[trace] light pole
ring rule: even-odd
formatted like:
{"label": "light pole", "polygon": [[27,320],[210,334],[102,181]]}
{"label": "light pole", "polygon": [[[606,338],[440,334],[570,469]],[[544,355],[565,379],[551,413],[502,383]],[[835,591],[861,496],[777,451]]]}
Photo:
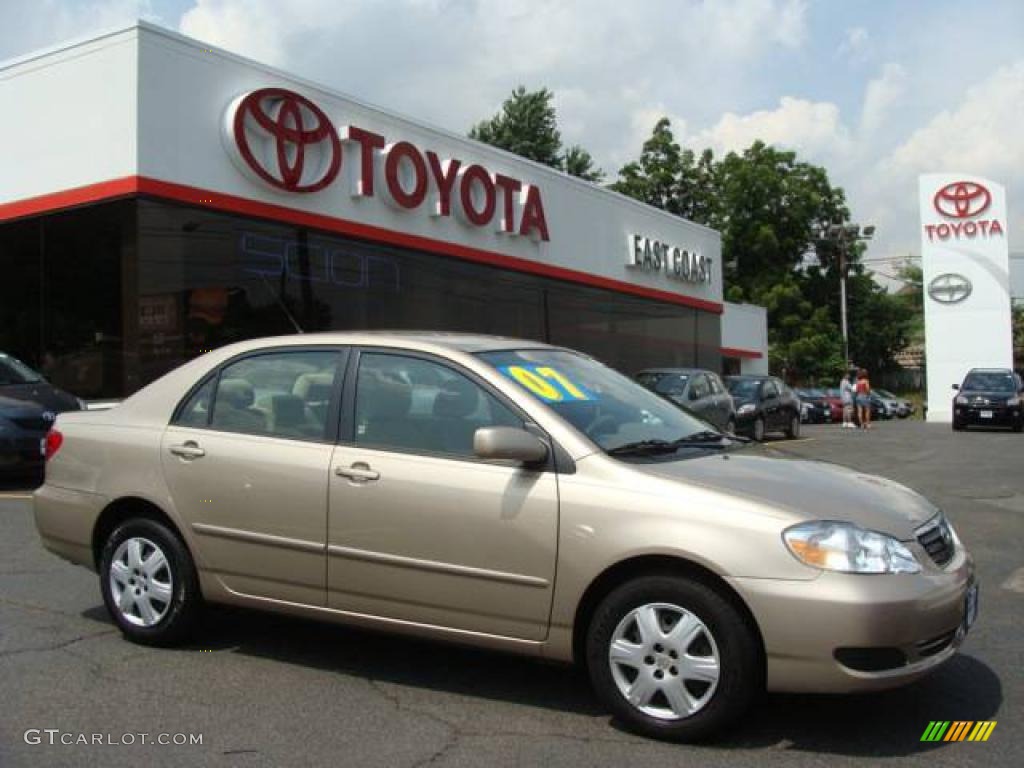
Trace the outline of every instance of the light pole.
{"label": "light pole", "polygon": [[819,234],[819,242],[830,242],[837,246],[839,253],[840,292],[840,308],[841,330],[843,341],[843,349],[844,365],[849,366],[850,362],[847,311],[847,301],[846,284],[848,269],[848,249],[851,244],[860,241],[868,241],[873,237],[875,230],[875,225],[862,226],[855,224],[834,223],[822,228]]}

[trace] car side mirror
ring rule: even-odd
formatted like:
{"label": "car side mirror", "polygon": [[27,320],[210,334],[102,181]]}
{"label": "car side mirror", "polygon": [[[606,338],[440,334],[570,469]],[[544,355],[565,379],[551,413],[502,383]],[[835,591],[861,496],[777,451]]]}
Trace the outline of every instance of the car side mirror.
{"label": "car side mirror", "polygon": [[530,464],[542,462],[548,457],[548,446],[538,437],[523,429],[511,427],[486,427],[475,430],[473,443],[475,456],[483,459],[510,460]]}
{"label": "car side mirror", "polygon": [[954,383],[952,386],[952,389],[955,390],[959,390],[960,387],[959,384]]}

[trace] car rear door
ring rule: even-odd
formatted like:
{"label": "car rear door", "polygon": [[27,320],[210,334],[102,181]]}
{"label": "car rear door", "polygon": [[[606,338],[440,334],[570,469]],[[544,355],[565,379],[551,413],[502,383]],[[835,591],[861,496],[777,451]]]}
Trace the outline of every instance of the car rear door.
{"label": "car rear door", "polygon": [[532,640],[546,637],[555,575],[558,525],[557,476],[552,468],[531,469],[519,465],[477,459],[472,448],[474,431],[483,426],[524,426],[524,415],[476,376],[443,359],[397,350],[366,349],[350,362],[341,437],[331,461],[328,524],[328,605],[333,608],[405,621]]}
{"label": "car rear door", "polygon": [[230,361],[201,384],[184,402],[162,438],[162,469],[175,507],[194,533],[202,567],[234,592],[320,606],[326,600],[326,531],[328,478],[336,430],[345,352],[332,346],[261,351]]}

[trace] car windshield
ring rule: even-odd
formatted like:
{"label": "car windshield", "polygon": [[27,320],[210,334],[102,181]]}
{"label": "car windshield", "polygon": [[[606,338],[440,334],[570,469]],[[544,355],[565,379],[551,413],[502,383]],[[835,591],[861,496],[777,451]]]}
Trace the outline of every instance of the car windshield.
{"label": "car windshield", "polygon": [[653,374],[653,388],[651,377],[646,380],[639,379],[640,383],[660,394],[667,395],[675,395],[682,394],[685,389],[689,376],[685,374],[667,373]]}
{"label": "car windshield", "polygon": [[668,447],[681,440],[719,438],[708,424],[646,389],[641,385],[588,357],[564,350],[546,349],[526,349],[482,353],[478,356],[554,411],[607,452],[634,446]]}
{"label": "car windshield", "polygon": [[756,397],[760,381],[756,379],[730,378],[725,382],[730,393],[735,397],[752,399]]}
{"label": "car windshield", "polygon": [[873,390],[882,398],[891,400],[896,399],[896,396],[888,390],[877,388]]}
{"label": "car windshield", "polygon": [[999,392],[1016,392],[1016,381],[1014,375],[1008,372],[988,372],[976,371],[968,374],[963,385],[963,389]]}
{"label": "car windshield", "polygon": [[42,380],[42,376],[19,360],[2,353],[0,353],[0,386],[33,383],[38,382]]}

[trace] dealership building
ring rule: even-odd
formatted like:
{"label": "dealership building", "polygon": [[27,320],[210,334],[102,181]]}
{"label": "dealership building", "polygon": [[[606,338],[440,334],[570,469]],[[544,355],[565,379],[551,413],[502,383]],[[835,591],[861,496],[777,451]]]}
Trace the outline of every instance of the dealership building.
{"label": "dealership building", "polygon": [[585,351],[626,373],[653,366],[696,366],[732,372],[768,372],[764,309],[724,303],[720,235],[711,230],[514,155],[393,114],[295,77],[141,22],[133,27],[54,48],[0,65],[0,236],[0,349],[42,369],[53,382],[82,397],[122,397],[204,350],[259,335],[365,328],[472,331],[541,340]]}

